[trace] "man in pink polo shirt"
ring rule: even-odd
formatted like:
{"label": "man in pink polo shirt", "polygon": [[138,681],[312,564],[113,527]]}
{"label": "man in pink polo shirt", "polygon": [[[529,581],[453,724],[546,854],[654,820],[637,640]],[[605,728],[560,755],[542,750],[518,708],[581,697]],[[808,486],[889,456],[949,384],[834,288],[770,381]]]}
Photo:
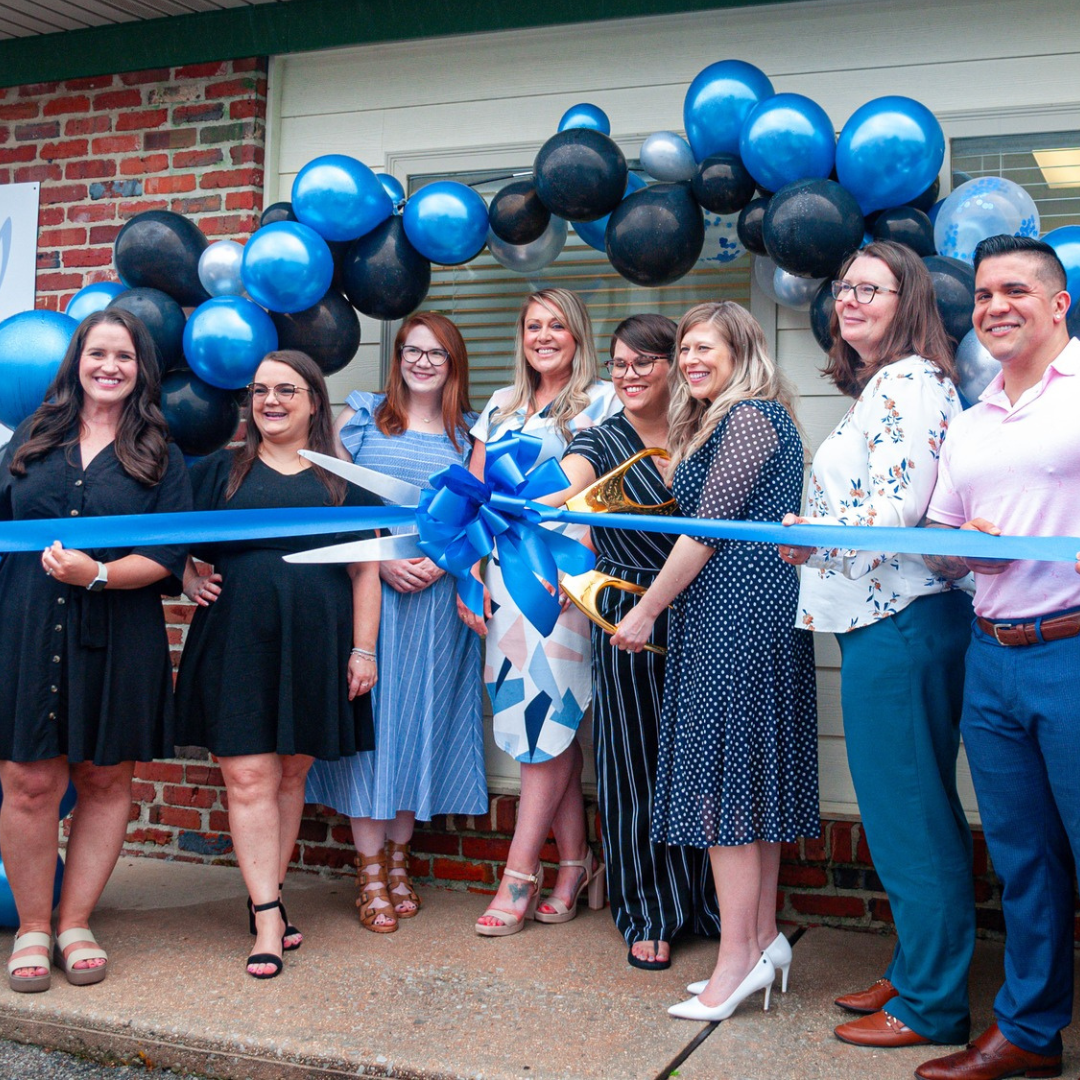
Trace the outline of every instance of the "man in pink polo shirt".
{"label": "man in pink polo shirt", "polygon": [[[1010,1076],[1055,1077],[1061,1070],[1061,1030],[1071,1022],[1073,987],[1073,908],[1074,856],[1080,856],[1080,579],[1073,564],[926,557],[929,567],[952,578],[975,572],[977,617],[967,657],[962,729],[990,855],[1000,880],[1007,934],[1004,983],[995,1000],[996,1022],[964,1051],[927,1062],[915,1071],[924,1080],[994,1080]],[[1065,320],[1070,303],[1065,272],[1053,249],[1038,240],[1000,236],[984,240],[975,251],[976,297],[973,324],[981,342],[1003,367],[975,405],[953,421],[942,452],[937,486],[929,507],[927,524],[1019,535],[1080,535],[1080,341],[1069,338]]]}

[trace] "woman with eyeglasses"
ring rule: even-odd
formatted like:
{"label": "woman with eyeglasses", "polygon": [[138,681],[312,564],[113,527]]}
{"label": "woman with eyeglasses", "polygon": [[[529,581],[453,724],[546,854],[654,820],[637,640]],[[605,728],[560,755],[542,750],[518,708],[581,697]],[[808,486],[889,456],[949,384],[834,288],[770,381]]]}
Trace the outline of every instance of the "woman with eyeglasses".
{"label": "woman with eyeglasses", "polygon": [[[928,570],[918,555],[780,545],[780,558],[792,565],[804,564],[799,601],[799,624],[818,633],[836,633],[841,652],[841,698],[848,762],[875,868],[888,895],[898,938],[891,963],[871,988],[837,998],[840,1007],[863,1015],[836,1028],[837,1037],[852,1044],[877,1047],[966,1042],[969,1024],[967,979],[975,932],[970,833],[955,786],[964,659],[973,611],[968,595]],[[825,372],[853,403],[815,454],[808,489],[806,517],[787,516],[785,522],[915,527],[922,521],[935,485],[940,451],[950,422],[962,409],[954,385],[953,348],[938,313],[931,279],[921,259],[908,248],[891,242],[874,242],[846,261],[832,287],[836,305],[829,324],[833,342]]]}
{"label": "woman with eyeglasses", "polygon": [[[718,935],[720,927],[707,861],[698,849],[653,843],[650,834],[658,752],[658,733],[666,657],[654,651],[629,652],[611,648],[609,635],[595,623],[592,627],[592,726],[608,896],[613,918],[629,947],[627,962],[633,967],[656,971],[670,968],[670,942],[685,925],[698,933]],[[673,361],[676,324],[664,315],[635,314],[622,321],[613,332],[605,365],[624,411],[576,435],[561,462],[573,485],[561,498],[570,498],[645,449],[668,450],[669,379]],[[652,583],[670,553],[676,537],[658,533],[594,527],[589,534],[597,555],[596,570],[644,589]],[[641,506],[660,506],[672,499],[658,464],[663,459],[651,455],[632,466],[621,481],[626,497]],[[615,626],[635,604],[636,594],[612,586],[598,593],[597,612]],[[667,612],[662,613],[648,642],[660,650],[667,646]]]}
{"label": "woman with eyeglasses", "polygon": [[[419,912],[422,903],[409,878],[409,847],[416,819],[427,821],[437,814],[484,814],[488,808],[484,757],[479,639],[457,617],[455,581],[426,557],[382,561],[382,627],[377,648],[380,678],[373,696],[375,751],[334,762],[317,762],[308,779],[308,801],[325,805],[349,817],[355,846],[360,896],[357,905],[361,926],[376,933],[390,933]],[[425,489],[432,475],[451,464],[467,465],[473,444],[467,430],[475,418],[469,403],[467,349],[456,324],[436,312],[418,312],[405,320],[395,338],[394,355],[384,393],[353,392],[335,423],[341,452],[358,464]]]}
{"label": "woman with eyeglasses", "polygon": [[[458,603],[462,619],[486,639],[484,677],[492,702],[495,743],[520,763],[521,789],[516,825],[502,880],[490,906],[474,925],[477,935],[495,937],[519,933],[527,920],[561,924],[576,917],[578,899],[586,890],[591,907],[602,907],[604,869],[588,844],[581,781],[583,756],[575,733],[591,697],[590,634],[587,617],[576,609],[564,610],[551,634],[545,638],[528,622],[505,586],[497,555],[486,561],[485,620]],[[477,442],[469,469],[482,479],[489,444],[518,431],[542,441],[536,465],[561,456],[575,434],[606,419],[622,408],[609,383],[600,381],[591,321],[585,304],[570,290],[552,288],[530,294],[520,308],[515,343],[515,379],[512,386],[495,391],[472,430]],[[551,895],[541,903],[539,896],[543,874],[539,853],[552,830],[559,850],[559,868]]]}
{"label": "woman with eyeglasses", "polygon": [[[0,682],[0,776],[4,796],[0,815],[0,850],[20,921],[7,976],[14,992],[48,991],[54,962],[73,986],[98,983],[107,976],[108,958],[89,928],[89,920],[121,852],[130,815],[134,764],[173,753],[171,666],[161,603],[162,593],[178,593],[185,552],[184,546],[100,546],[85,551],[56,542],[41,551],[7,553],[0,562],[0,652],[4,674]],[[160,378],[153,340],[141,321],[123,309],[111,308],[88,316],[77,328],[43,404],[15,430],[0,467],[0,521],[181,512],[190,509],[191,495],[181,453],[170,441],[159,403]],[[79,796],[68,841],[55,939],[51,927],[57,860],[58,810],[70,780]]]}
{"label": "woman with eyeglasses", "polygon": [[[245,968],[256,979],[274,978],[283,970],[283,951],[299,948],[303,936],[289,923],[279,895],[299,831],[307,770],[315,758],[332,760],[371,748],[373,739],[370,692],[378,680],[375,649],[379,628],[378,564],[287,564],[283,555],[349,540],[349,535],[271,538],[193,545],[195,556],[213,568],[199,567],[189,556],[183,591],[198,605],[184,649],[177,683],[178,743],[206,747],[217,757],[225,783],[233,847],[249,893],[249,928],[257,940]],[[381,505],[379,500],[298,455],[302,448],[333,455],[335,446],[326,383],[316,363],[303,352],[284,350],[266,354],[249,385],[250,414],[242,447],[221,450],[196,462],[191,471],[196,510],[218,510]]]}

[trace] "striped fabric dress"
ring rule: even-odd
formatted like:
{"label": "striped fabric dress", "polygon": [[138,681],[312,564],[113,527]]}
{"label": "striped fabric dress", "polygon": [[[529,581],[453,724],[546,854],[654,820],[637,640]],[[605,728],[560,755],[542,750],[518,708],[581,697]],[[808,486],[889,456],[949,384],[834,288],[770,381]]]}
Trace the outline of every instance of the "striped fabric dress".
{"label": "striped fabric dress", "polygon": [[[659,728],[666,658],[651,652],[633,653],[612,648],[607,633],[592,623],[593,741],[609,900],[613,919],[628,944],[651,940],[671,941],[683,929],[711,936],[720,934],[719,913],[707,857],[703,851],[653,842],[650,833],[659,748]],[[663,534],[594,528],[591,533],[599,571],[648,588],[668,557],[676,537]],[[566,452],[582,456],[600,477],[645,448],[641,438],[623,413],[577,435]],[[672,498],[652,460],[637,463],[624,478],[625,491],[640,505],[657,505]],[[638,596],[612,587],[599,593],[599,613],[617,625],[636,603]],[[664,647],[668,638],[666,612],[656,621],[651,643]]]}
{"label": "striped fabric dress", "polygon": [[[398,593],[383,582],[381,623],[377,649],[379,678],[373,693],[376,750],[333,762],[316,762],[308,776],[306,801],[327,806],[347,816],[391,820],[398,811],[411,811],[422,821],[444,813],[479,814],[487,810],[482,719],[480,639],[457,617],[455,580],[447,574],[420,593]],[[342,440],[356,463],[427,489],[430,475],[451,463],[468,464],[468,439],[460,437],[461,449],[456,451],[445,433],[433,434],[411,431],[391,437],[379,431],[372,417],[383,396],[354,391],[346,402],[356,413],[342,429]]]}

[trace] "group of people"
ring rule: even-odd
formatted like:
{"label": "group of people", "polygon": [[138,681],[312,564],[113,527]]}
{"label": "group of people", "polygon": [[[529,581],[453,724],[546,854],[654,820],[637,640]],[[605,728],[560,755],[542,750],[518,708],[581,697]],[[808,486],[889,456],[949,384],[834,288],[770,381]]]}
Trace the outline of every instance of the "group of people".
{"label": "group of people", "polygon": [[[575,918],[582,895],[597,909],[607,893],[632,966],[662,971],[681,930],[722,937],[715,967],[670,1014],[716,1021],[790,971],[792,950],[775,923],[780,844],[819,834],[813,632],[838,635],[846,745],[863,824],[898,930],[894,958],[874,986],[836,999],[859,1017],[836,1028],[841,1040],[874,1047],[963,1042],[968,1034],[967,972],[975,938],[970,835],[955,785],[956,757],[963,730],[991,855],[1004,884],[1008,963],[995,1026],[963,1053],[920,1067],[925,1080],[991,1078],[1053,1067],[1071,1010],[1072,856],[1080,831],[1066,681],[1080,636],[1080,579],[1068,565],[932,557],[608,528],[562,527],[595,549],[598,570],[620,584],[598,593],[598,612],[613,634],[565,601],[553,632],[542,637],[507,586],[497,552],[474,568],[485,596],[482,616],[457,599],[454,579],[427,557],[340,564],[283,564],[280,555],[350,538],[320,536],[75,551],[57,544],[0,561],[0,651],[13,675],[0,688],[0,847],[22,921],[8,968],[12,990],[46,990],[53,960],[73,984],[101,981],[108,965],[87,924],[124,841],[133,763],[171,754],[173,744],[207,746],[220,761],[255,946],[245,968],[255,978],[274,978],[302,939],[280,897],[306,800],[348,815],[355,840],[361,926],[388,934],[422,908],[408,875],[414,821],[486,810],[480,679],[488,689],[497,745],[521,764],[521,799],[502,882],[474,930],[490,938]],[[456,462],[482,480],[490,446],[516,432],[538,440],[538,464],[559,459],[569,487],[544,499],[559,506],[639,454],[620,480],[630,504],[702,519],[966,528],[1023,534],[1080,533],[1064,477],[1078,464],[1067,429],[1079,359],[1065,327],[1064,270],[1039,241],[992,238],[977,253],[975,331],[1003,369],[975,407],[962,414],[951,351],[924,263],[904,246],[876,241],[848,259],[836,275],[827,375],[853,403],[815,455],[802,514],[804,451],[789,389],[751,315],[730,302],[696,305],[678,321],[635,314],[615,328],[602,381],[588,310],[573,291],[545,288],[524,300],[517,323],[513,384],[471,411],[466,344],[449,318],[421,311],[401,325],[384,393],[353,393],[335,422],[320,369],[303,352],[270,352],[254,374],[244,444],[184,466],[161,417],[154,345],[137,319],[112,308],[81,323],[44,405],[17,429],[0,468],[1,519],[378,503],[375,498],[296,452],[335,454],[422,488],[434,472]],[[174,693],[159,597],[181,587],[197,605]],[[591,705],[604,858],[587,841],[578,726]],[[56,812],[70,777],[78,794],[54,939],[50,920]],[[546,897],[540,851],[552,833],[560,859]]]}

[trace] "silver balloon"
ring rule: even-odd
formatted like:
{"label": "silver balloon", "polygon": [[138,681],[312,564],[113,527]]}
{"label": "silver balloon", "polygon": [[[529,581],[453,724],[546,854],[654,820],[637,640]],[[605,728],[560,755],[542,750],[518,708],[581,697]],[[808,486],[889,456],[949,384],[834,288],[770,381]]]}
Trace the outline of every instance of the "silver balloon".
{"label": "silver balloon", "polygon": [[812,301],[824,279],[814,279],[799,277],[777,267],[773,279],[773,292],[779,304],[797,310],[809,310]]}
{"label": "silver balloon", "polygon": [[198,274],[200,282],[211,296],[238,295],[243,294],[244,286],[241,277],[241,266],[244,247],[233,240],[221,240],[210,244],[203,252],[198,262]]}
{"label": "silver balloon", "polygon": [[552,215],[548,226],[538,239],[526,245],[515,245],[507,243],[499,238],[489,229],[487,244],[492,255],[503,267],[519,273],[531,273],[547,267],[561,254],[567,239],[567,224],[565,220]]}
{"label": "silver balloon", "polygon": [[775,303],[779,303],[779,299],[776,294],[774,285],[776,272],[778,268],[776,263],[768,256],[755,256],[753,260],[753,270],[755,279],[758,285],[768,298]]}
{"label": "silver balloon", "polygon": [[649,136],[642,145],[639,156],[642,166],[648,174],[659,181],[674,182],[690,180],[695,174],[697,167],[693,153],[688,143],[683,137],[672,131],[660,131]]}
{"label": "silver balloon", "polygon": [[1001,365],[982,344],[973,328],[962,339],[954,356],[958,372],[958,388],[968,404],[974,404],[993,378],[1001,371]]}

